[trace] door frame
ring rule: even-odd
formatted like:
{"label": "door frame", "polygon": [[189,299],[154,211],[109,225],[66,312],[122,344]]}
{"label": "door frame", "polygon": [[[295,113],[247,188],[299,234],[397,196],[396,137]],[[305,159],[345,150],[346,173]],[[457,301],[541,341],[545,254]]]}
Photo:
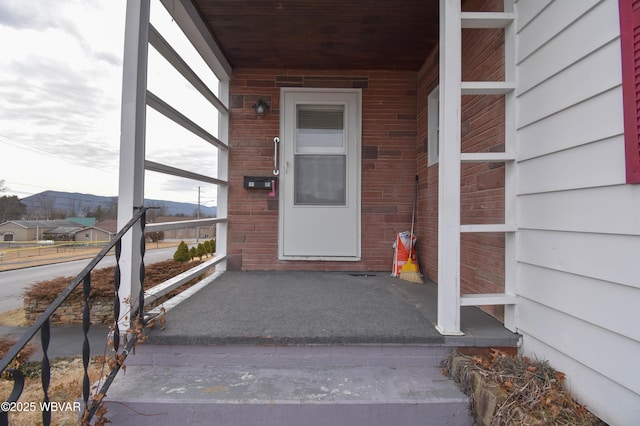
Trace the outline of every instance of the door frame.
{"label": "door frame", "polygon": [[[362,89],[328,88],[317,88],[285,87],[280,90],[280,139],[278,156],[283,163],[285,159],[285,144],[292,142],[285,140],[285,112],[286,104],[285,97],[286,93],[332,94],[356,94],[356,118],[354,159],[347,161],[347,167],[354,167],[355,180],[356,252],[355,256],[293,256],[284,254],[284,222],[285,198],[281,192],[279,196],[278,233],[278,260],[332,261],[360,261],[362,248],[361,217],[361,193],[362,131]],[[285,173],[280,173],[278,186],[280,191],[284,190],[283,180],[287,178]],[[293,173],[289,176],[293,179]]]}

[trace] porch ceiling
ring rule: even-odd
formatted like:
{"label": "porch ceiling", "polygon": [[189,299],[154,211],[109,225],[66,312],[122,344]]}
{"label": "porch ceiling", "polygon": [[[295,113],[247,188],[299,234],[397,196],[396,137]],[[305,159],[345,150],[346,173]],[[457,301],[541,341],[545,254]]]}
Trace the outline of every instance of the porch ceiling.
{"label": "porch ceiling", "polygon": [[418,70],[429,52],[438,42],[438,0],[322,0],[192,0],[209,27],[232,67],[310,69],[379,69]]}

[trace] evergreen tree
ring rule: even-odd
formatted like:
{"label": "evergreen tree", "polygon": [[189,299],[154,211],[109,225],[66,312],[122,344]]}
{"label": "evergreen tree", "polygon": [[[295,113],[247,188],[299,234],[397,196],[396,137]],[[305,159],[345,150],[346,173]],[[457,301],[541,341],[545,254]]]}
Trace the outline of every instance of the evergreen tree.
{"label": "evergreen tree", "polygon": [[190,260],[189,249],[187,245],[184,241],[181,241],[175,253],[174,254],[173,259],[178,262],[186,262]]}
{"label": "evergreen tree", "polygon": [[205,254],[206,254],[203,243],[199,243],[197,247],[197,255],[201,260]]}
{"label": "evergreen tree", "polygon": [[2,223],[11,220],[16,220],[23,219],[25,216],[27,211],[27,207],[19,200],[17,196],[0,196],[0,223]]}
{"label": "evergreen tree", "polygon": [[210,240],[206,240],[203,244],[204,248],[204,254],[208,257],[211,252],[211,242]]}

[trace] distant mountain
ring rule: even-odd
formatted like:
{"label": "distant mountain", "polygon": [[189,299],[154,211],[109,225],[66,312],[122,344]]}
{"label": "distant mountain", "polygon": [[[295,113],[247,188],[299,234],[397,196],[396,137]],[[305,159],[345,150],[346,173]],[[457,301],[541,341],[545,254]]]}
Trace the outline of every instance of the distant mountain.
{"label": "distant mountain", "polygon": [[[55,191],[46,191],[21,199],[21,202],[26,205],[28,209],[55,211],[64,211],[70,213],[74,211],[73,215],[79,215],[86,211],[95,211],[99,205],[104,210],[108,210],[117,206],[117,197],[100,196],[89,194],[75,193]],[[190,203],[176,202],[163,200],[145,199],[145,206],[154,207],[159,207],[163,210],[160,214],[164,216],[194,216],[198,208],[198,204]],[[217,211],[217,207],[209,207],[200,205],[200,217],[216,217]]]}

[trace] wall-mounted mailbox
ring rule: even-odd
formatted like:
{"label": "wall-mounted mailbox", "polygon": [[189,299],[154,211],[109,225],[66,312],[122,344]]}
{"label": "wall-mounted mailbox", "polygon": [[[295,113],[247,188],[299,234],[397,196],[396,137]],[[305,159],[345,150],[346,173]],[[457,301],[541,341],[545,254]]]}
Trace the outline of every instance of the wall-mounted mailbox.
{"label": "wall-mounted mailbox", "polygon": [[244,189],[260,189],[273,190],[272,185],[276,184],[275,183],[276,179],[275,177],[262,176],[244,176]]}

